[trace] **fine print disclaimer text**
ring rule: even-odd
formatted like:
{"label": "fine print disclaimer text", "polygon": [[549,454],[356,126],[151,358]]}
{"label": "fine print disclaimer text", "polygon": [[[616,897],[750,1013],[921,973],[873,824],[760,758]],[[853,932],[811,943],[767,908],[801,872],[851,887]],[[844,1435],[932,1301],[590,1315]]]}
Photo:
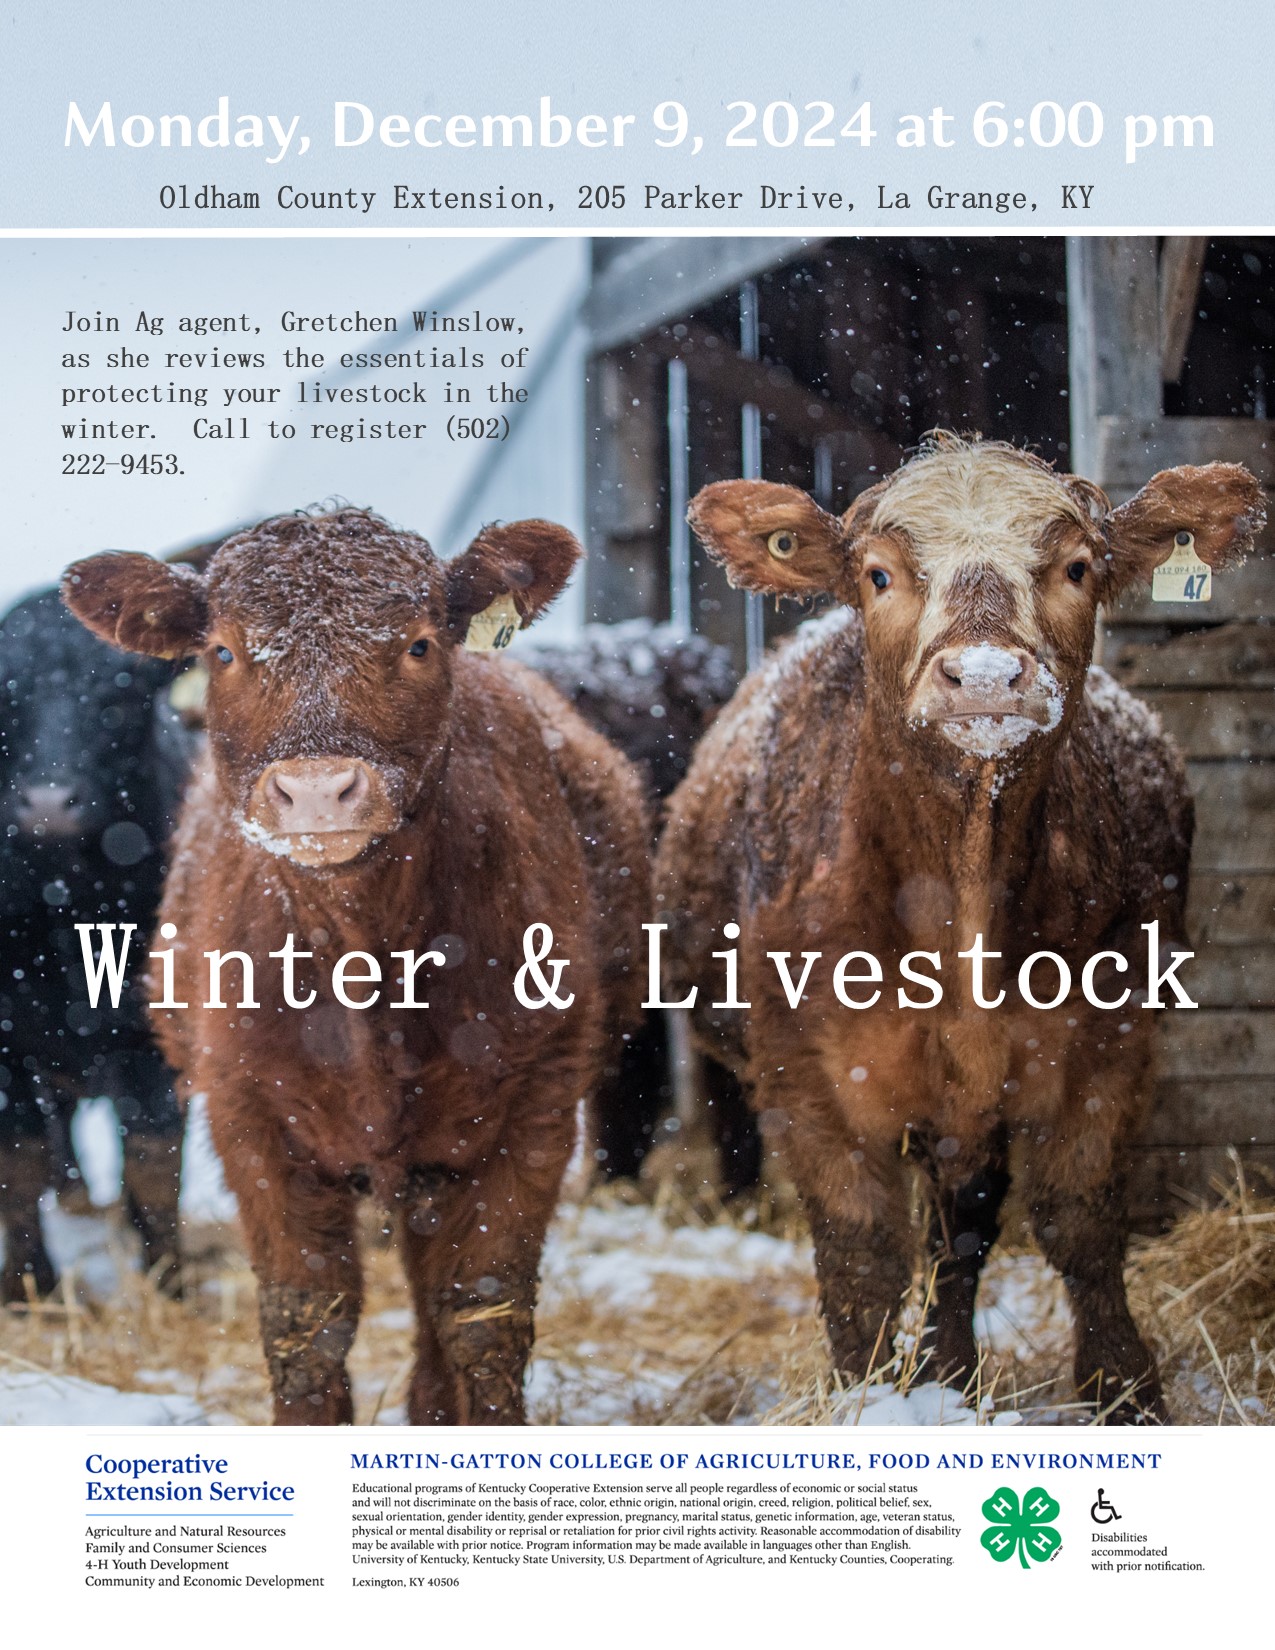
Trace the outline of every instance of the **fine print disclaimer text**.
{"label": "fine print disclaimer text", "polygon": [[583,1568],[613,1566],[739,1568],[774,1566],[952,1566],[961,1527],[954,1513],[938,1509],[916,1484],[876,1482],[831,1488],[825,1483],[795,1479],[705,1482],[596,1481],[583,1477],[562,1483],[480,1482],[462,1485],[424,1480],[396,1485],[356,1478],[352,1486],[351,1549],[355,1585],[384,1588],[459,1584],[459,1575],[480,1566]]}

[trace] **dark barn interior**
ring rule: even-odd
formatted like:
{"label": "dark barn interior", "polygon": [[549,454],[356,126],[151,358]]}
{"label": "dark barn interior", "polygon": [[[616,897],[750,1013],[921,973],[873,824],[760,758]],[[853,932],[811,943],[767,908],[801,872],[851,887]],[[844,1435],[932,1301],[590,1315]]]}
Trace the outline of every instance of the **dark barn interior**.
{"label": "dark barn interior", "polygon": [[[713,278],[721,263],[718,241],[655,243],[596,242],[591,316],[606,317],[590,369],[590,544],[605,551],[590,564],[589,609],[591,618],[669,617],[669,363],[685,364],[688,407],[688,489],[691,494],[708,482],[741,473],[745,407],[759,409],[761,475],[811,490],[825,506],[841,510],[936,425],[1017,440],[1025,430],[1043,455],[1066,463],[1069,454],[1065,244],[1052,240],[841,240],[808,246],[721,291]],[[732,648],[744,664],[744,598],[693,548],[693,627]],[[626,310],[641,327],[644,303],[673,285],[657,266],[671,256],[687,269],[681,280],[706,291],[693,308],[629,335],[621,332]],[[756,360],[740,344],[748,304],[755,304]],[[799,611],[765,614],[767,638],[793,626]]]}

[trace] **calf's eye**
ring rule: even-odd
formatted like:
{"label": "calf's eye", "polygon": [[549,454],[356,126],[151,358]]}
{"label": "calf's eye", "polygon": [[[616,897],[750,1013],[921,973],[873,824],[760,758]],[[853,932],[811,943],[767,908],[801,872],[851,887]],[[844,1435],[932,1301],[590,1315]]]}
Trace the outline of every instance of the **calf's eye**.
{"label": "calf's eye", "polygon": [[1068,579],[1075,584],[1082,583],[1088,570],[1088,563],[1082,560],[1078,560],[1068,565],[1066,570]]}
{"label": "calf's eye", "polygon": [[869,573],[870,581],[879,592],[888,589],[892,581],[888,572],[881,568],[872,568]]}
{"label": "calf's eye", "polygon": [[429,647],[429,643],[427,639],[423,638],[419,638],[411,644],[408,650],[410,656],[414,658],[419,658],[423,657],[427,654]]}
{"label": "calf's eye", "polygon": [[216,651],[216,657],[218,661],[224,664],[231,664],[234,660],[234,655],[230,649],[224,646],[219,646]]}
{"label": "calf's eye", "polygon": [[778,530],[770,534],[767,542],[768,552],[777,559],[784,560],[790,559],[798,547],[797,535],[789,530]]}

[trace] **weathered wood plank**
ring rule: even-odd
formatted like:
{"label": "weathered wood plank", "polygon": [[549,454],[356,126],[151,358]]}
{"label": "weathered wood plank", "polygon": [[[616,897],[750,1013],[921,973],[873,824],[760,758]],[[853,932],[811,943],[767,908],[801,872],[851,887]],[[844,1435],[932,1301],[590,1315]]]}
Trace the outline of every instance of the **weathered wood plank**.
{"label": "weathered wood plank", "polygon": [[1159,273],[1160,332],[1161,336],[1161,376],[1164,382],[1176,384],[1180,379],[1195,317],[1200,283],[1208,241],[1204,236],[1166,236],[1161,249]]}
{"label": "weathered wood plank", "polygon": [[1275,870],[1275,762],[1210,762],[1192,761],[1188,763],[1188,774],[1196,802],[1196,832],[1192,865],[1198,871],[1227,873]]}
{"label": "weathered wood plank", "polygon": [[1269,930],[1265,942],[1226,946],[1201,942],[1192,934],[1192,944],[1197,956],[1182,968],[1180,978],[1191,996],[1204,1009],[1275,1009],[1275,948]]}
{"label": "weathered wood plank", "polygon": [[1104,426],[1114,419],[1144,424],[1157,419],[1162,409],[1159,302],[1155,240],[1145,236],[1069,237],[1067,247],[1069,345],[1073,460],[1079,472],[1105,485],[1109,478],[1104,468]]}
{"label": "weathered wood plank", "polygon": [[1222,876],[1193,870],[1188,901],[1188,930],[1195,944],[1242,947],[1275,942],[1275,873],[1234,876]]}
{"label": "weathered wood plank", "polygon": [[1184,464],[1204,464],[1218,459],[1246,464],[1266,487],[1275,484],[1275,421],[1232,417],[1160,417],[1102,416],[1100,411],[1092,436],[1093,464],[1083,471],[1113,493],[1131,492],[1141,487],[1155,472]]}
{"label": "weathered wood plank", "polygon": [[1187,758],[1210,759],[1232,758],[1236,759],[1275,758],[1275,690],[1234,691],[1222,689],[1189,693],[1178,690],[1141,690],[1139,696],[1159,714],[1165,727]]}
{"label": "weathered wood plank", "polygon": [[1172,1010],[1161,1014],[1159,1028],[1158,1073],[1164,1079],[1265,1078],[1275,1083],[1275,1013],[1238,1010],[1201,1010]]}
{"label": "weathered wood plank", "polygon": [[1260,1079],[1224,1080],[1162,1080],[1157,1083],[1155,1109],[1143,1135],[1143,1144],[1223,1148],[1227,1146],[1248,1147],[1254,1145],[1275,1146],[1275,1077]]}
{"label": "weathered wood plank", "polygon": [[1208,688],[1275,688],[1275,624],[1239,622],[1176,637],[1156,645],[1141,640],[1135,633],[1108,649],[1106,667],[1135,692],[1155,688],[1203,689]]}
{"label": "weathered wood plank", "polygon": [[873,431],[860,427],[855,414],[820,391],[800,382],[789,368],[781,364],[746,360],[730,341],[701,326],[688,323],[676,338],[671,331],[658,330],[646,341],[645,350],[659,357],[681,359],[695,385],[735,403],[754,402],[764,415],[778,418],[790,429],[812,434],[858,434],[865,446],[873,449],[875,466],[883,471],[893,470],[900,458],[899,446]]}

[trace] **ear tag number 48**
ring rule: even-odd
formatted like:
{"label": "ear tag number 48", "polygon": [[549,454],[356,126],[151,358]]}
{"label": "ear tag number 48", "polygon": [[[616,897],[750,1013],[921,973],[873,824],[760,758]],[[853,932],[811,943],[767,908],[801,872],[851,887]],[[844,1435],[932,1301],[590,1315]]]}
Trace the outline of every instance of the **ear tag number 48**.
{"label": "ear tag number 48", "polygon": [[499,597],[471,619],[465,641],[466,649],[473,651],[486,651],[503,650],[509,646],[521,625],[521,616],[511,595],[506,594]]}
{"label": "ear tag number 48", "polygon": [[1152,599],[1156,602],[1187,603],[1207,602],[1211,597],[1211,568],[1196,554],[1194,535],[1186,531],[1176,533],[1174,544],[1166,560],[1154,570],[1152,585]]}

